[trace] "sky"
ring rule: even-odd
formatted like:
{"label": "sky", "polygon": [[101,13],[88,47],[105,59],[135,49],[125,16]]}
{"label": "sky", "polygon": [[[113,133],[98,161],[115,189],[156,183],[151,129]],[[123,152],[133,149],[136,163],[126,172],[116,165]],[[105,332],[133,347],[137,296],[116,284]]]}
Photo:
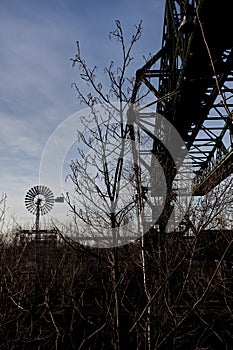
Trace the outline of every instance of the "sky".
{"label": "sky", "polygon": [[[164,8],[165,0],[120,0],[116,1],[42,0],[38,1],[34,0],[1,0],[0,5],[0,68],[1,72],[0,87],[0,193],[7,193],[7,220],[14,221],[22,226],[32,225],[34,218],[26,209],[24,205],[24,199],[28,190],[40,182],[40,165],[47,146],[51,144],[51,138],[70,117],[84,108],[78,102],[75,91],[71,86],[77,79],[79,73],[77,68],[72,68],[71,58],[76,55],[76,40],[80,42],[82,54],[90,66],[97,66],[100,79],[105,67],[112,60],[116,60],[119,53],[119,47],[117,43],[109,40],[109,32],[115,28],[115,20],[120,20],[123,27],[126,38],[130,38],[134,30],[134,26],[143,20],[143,32],[142,37],[136,46],[133,64],[136,70],[144,64],[143,55],[155,54],[161,46]],[[49,215],[50,218],[69,218],[69,212],[66,204],[56,203]],[[56,197],[60,195],[63,189],[49,181],[43,185],[50,187]],[[56,147],[65,147],[62,140]],[[53,179],[60,175],[52,174]]]}

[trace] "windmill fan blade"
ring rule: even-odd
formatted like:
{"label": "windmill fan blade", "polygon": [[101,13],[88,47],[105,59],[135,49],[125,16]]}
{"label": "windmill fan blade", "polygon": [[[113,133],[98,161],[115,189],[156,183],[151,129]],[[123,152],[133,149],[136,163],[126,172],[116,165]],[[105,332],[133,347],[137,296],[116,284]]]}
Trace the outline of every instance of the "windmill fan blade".
{"label": "windmill fan blade", "polygon": [[31,189],[32,195],[34,198],[37,194],[37,191],[36,187],[35,187]]}
{"label": "windmill fan blade", "polygon": [[45,186],[41,186],[44,188],[42,190],[45,195],[47,195],[48,192],[49,194],[50,190]]}
{"label": "windmill fan blade", "polygon": [[41,194],[40,193],[40,186],[38,185],[37,184],[36,189],[37,195]]}
{"label": "windmill fan blade", "polygon": [[35,194],[31,191],[28,191],[27,195],[26,193],[26,198],[34,198]]}
{"label": "windmill fan blade", "polygon": [[30,197],[34,197],[36,194],[32,189],[28,191],[27,196]]}
{"label": "windmill fan blade", "polygon": [[48,198],[47,199],[53,198],[53,195],[49,189],[47,188],[44,193],[46,194],[44,195]]}

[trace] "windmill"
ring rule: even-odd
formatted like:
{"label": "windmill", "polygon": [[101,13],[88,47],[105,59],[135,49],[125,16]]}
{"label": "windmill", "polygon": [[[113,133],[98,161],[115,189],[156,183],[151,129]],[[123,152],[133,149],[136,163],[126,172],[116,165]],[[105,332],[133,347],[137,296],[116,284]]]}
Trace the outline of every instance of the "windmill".
{"label": "windmill", "polygon": [[25,205],[28,211],[36,216],[36,220],[35,224],[36,228],[36,238],[39,238],[38,233],[39,235],[40,227],[39,223],[40,221],[40,216],[47,214],[53,207],[55,201],[53,193],[49,188],[43,185],[39,185],[32,187],[27,193],[25,197]]}

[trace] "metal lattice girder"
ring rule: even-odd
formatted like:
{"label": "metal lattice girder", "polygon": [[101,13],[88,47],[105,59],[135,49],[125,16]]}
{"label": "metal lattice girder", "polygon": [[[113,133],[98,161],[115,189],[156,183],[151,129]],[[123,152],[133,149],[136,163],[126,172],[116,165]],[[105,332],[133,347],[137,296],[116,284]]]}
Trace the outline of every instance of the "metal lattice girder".
{"label": "metal lattice girder", "polygon": [[[233,119],[232,115],[233,103],[233,41],[231,20],[232,16],[231,8],[232,0],[167,0],[165,6],[164,26],[161,50],[150,59],[136,74],[136,81],[132,96],[132,103],[136,102],[142,88],[149,90],[151,96],[148,105],[152,106],[156,104],[157,111],[166,117],[176,128],[185,142],[193,162],[194,169],[197,173],[195,195],[201,195],[207,192],[225,178],[232,173],[232,149]],[[192,24],[186,31],[181,30],[184,17]]]}

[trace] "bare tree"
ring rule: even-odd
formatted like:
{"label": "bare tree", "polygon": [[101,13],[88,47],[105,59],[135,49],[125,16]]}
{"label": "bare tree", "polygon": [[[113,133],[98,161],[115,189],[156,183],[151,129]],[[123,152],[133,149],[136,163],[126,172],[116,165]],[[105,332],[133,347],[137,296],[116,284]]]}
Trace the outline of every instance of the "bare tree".
{"label": "bare tree", "polygon": [[141,36],[142,28],[141,22],[137,25],[128,45],[126,44],[125,39],[120,21],[116,21],[116,29],[110,33],[110,38],[115,38],[119,42],[122,58],[121,66],[115,67],[113,62],[105,69],[110,85],[106,94],[102,84],[96,80],[96,67],[90,69],[81,55],[79,43],[77,41],[77,53],[72,65],[78,65],[81,71],[80,78],[88,84],[89,91],[86,95],[80,89],[78,84],[74,84],[77,91],[79,100],[89,108],[90,113],[81,119],[83,131],[78,133],[78,139],[79,143],[77,159],[71,162],[71,172],[69,176],[75,187],[75,197],[72,198],[70,194],[67,195],[67,200],[77,219],[83,223],[84,233],[87,239],[97,240],[99,245],[112,247],[111,259],[114,302],[113,342],[115,350],[120,348],[120,309],[119,292],[121,280],[118,261],[118,246],[129,242],[132,237],[137,239],[137,230],[129,231],[136,212],[135,191],[130,181],[129,171],[133,172],[132,162],[127,160],[131,145],[129,134],[129,129],[127,117],[131,94],[133,87],[133,80],[126,77],[132,58],[132,49]]}

